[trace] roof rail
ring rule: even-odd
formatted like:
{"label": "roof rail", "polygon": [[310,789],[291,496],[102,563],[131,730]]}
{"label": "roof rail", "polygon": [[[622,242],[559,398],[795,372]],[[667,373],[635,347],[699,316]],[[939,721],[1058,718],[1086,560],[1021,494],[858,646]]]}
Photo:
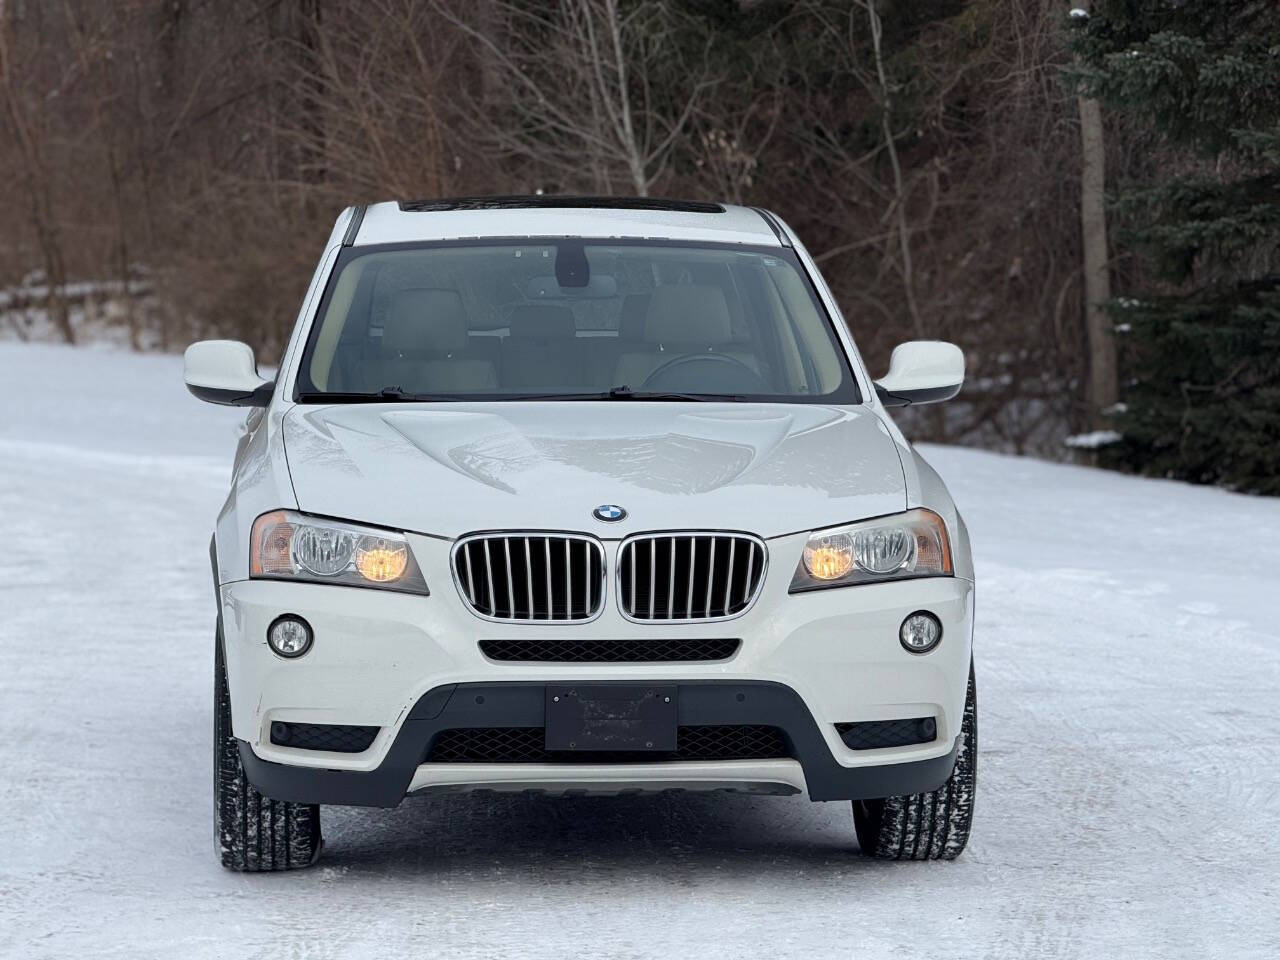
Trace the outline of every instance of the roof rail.
{"label": "roof rail", "polygon": [[725,212],[725,208],[717,203],[629,196],[621,197],[533,195],[523,196],[469,197],[398,202],[399,210],[406,212],[432,212],[531,208],[576,209],[613,209],[700,213],[712,214]]}
{"label": "roof rail", "polygon": [[348,247],[352,246],[361,226],[366,209],[365,204],[357,204],[352,209],[352,216],[348,223],[342,242],[342,247]]}
{"label": "roof rail", "polygon": [[750,208],[762,217],[783,246],[792,247],[791,243],[774,216],[768,211],[762,208],[756,207]]}

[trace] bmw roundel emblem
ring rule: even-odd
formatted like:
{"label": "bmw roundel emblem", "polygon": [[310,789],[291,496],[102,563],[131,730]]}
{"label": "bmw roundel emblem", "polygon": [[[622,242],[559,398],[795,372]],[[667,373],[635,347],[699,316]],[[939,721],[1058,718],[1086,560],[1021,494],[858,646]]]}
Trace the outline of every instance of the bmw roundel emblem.
{"label": "bmw roundel emblem", "polygon": [[598,520],[605,522],[617,522],[625,519],[627,515],[627,511],[618,505],[612,504],[604,504],[595,508],[592,515]]}

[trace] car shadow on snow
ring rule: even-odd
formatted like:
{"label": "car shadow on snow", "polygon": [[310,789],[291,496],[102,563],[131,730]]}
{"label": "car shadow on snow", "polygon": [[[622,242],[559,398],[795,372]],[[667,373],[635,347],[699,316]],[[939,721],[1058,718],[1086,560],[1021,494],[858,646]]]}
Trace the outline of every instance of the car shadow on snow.
{"label": "car shadow on snow", "polygon": [[737,865],[757,876],[762,866],[785,872],[797,867],[843,869],[872,862],[859,855],[848,802],[814,804],[802,797],[757,797],[726,793],[671,793],[597,797],[481,792],[410,796],[395,810],[324,808],[325,866],[349,872],[424,874],[512,878],[521,874],[542,881],[579,877],[585,869],[601,872],[624,868],[629,877],[670,880],[674,862],[691,879],[706,870],[720,876]]}

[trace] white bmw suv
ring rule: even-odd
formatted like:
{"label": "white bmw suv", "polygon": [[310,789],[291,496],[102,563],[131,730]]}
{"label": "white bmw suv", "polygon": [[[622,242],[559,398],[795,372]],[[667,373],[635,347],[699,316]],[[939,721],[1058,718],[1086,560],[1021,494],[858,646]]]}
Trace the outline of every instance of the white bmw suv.
{"label": "white bmw suv", "polygon": [[222,864],[256,872],[308,866],[320,855],[320,805],[396,806],[409,792],[440,790],[587,792],[726,790],[850,801],[860,849],[883,859],[954,859],[965,847],[973,814],[977,716],[972,665],[973,571],[966,528],[941,480],[895,427],[885,408],[953,397],[963,381],[963,354],[949,343],[910,342],[895,349],[887,376],[873,382],[813,261],[785,223],[763,209],[658,200],[530,197],[377,204],[343,211],[321,258],[274,381],[259,377],[250,347],[230,340],[198,342],[186,350],[186,385],[200,400],[251,407],[211,546],[218,611],[215,651],[215,823]]}

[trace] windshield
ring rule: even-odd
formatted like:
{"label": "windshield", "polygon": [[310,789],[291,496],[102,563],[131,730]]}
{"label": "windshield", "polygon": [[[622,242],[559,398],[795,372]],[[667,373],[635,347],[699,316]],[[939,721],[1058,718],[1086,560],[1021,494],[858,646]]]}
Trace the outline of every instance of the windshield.
{"label": "windshield", "polygon": [[828,318],[790,250],[736,246],[560,239],[514,243],[399,245],[344,249],[304,351],[295,397],[302,401],[522,399],[702,399],[858,403],[858,392]]}

